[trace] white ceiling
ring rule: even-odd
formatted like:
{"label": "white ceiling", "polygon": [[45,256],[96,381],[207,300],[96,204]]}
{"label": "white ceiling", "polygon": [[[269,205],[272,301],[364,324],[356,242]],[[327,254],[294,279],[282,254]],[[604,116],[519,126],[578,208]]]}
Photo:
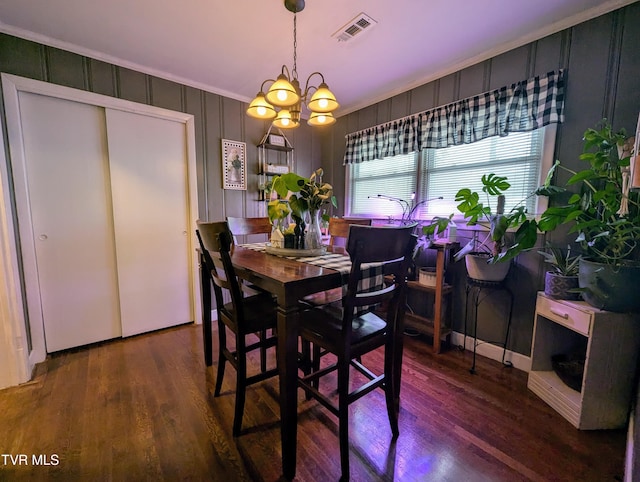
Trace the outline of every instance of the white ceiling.
{"label": "white ceiling", "polygon": [[[335,115],[343,115],[519,46],[636,1],[631,0],[307,0],[305,9],[297,15],[297,69],[302,84],[313,71],[321,71],[342,106]],[[293,67],[293,14],[284,8],[282,0],[0,0],[0,31],[61,48],[247,102],[256,95],[263,80],[277,77],[283,64]],[[379,23],[346,42],[340,43],[331,36],[362,11]]]}

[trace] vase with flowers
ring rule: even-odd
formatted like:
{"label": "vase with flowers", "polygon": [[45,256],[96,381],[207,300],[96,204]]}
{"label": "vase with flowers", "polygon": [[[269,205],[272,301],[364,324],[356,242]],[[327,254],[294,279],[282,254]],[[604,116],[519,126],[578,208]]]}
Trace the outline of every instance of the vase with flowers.
{"label": "vase with flowers", "polygon": [[322,214],[322,207],[328,204],[338,207],[331,184],[322,181],[323,169],[319,168],[314,171],[308,179],[292,172],[273,177],[272,190],[280,197],[269,202],[268,206],[270,219],[272,213],[283,199],[287,199],[291,215],[297,226],[306,225],[306,231],[304,235],[304,245],[300,248],[311,249],[321,248],[322,244],[321,221],[326,215],[328,220],[328,214]]}

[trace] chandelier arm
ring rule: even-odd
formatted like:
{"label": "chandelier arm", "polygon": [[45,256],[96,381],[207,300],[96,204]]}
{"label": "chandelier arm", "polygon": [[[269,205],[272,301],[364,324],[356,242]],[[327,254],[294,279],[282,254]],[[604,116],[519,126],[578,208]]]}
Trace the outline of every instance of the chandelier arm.
{"label": "chandelier arm", "polygon": [[260,92],[264,92],[265,83],[266,85],[269,82],[275,82],[275,79],[266,79],[261,85]]}
{"label": "chandelier arm", "polygon": [[320,75],[323,84],[325,81],[323,74],[320,72],[316,71],[309,75],[307,79],[305,84],[305,88],[301,97],[301,98],[305,99],[304,100],[306,104],[308,94],[310,94],[310,90],[313,89],[318,90],[318,87],[313,85],[309,85],[311,78],[315,75]]}
{"label": "chandelier arm", "polygon": [[291,82],[292,78],[291,74],[287,66],[285,65],[283,65],[281,70],[281,74],[286,75],[288,81]]}

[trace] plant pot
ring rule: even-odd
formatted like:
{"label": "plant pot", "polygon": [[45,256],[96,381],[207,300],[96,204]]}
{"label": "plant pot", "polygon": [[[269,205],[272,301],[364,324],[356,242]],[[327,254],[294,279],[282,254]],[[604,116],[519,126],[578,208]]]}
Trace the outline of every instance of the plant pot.
{"label": "plant pot", "polygon": [[545,285],[544,294],[554,299],[565,300],[580,300],[580,292],[571,292],[568,290],[579,288],[579,283],[578,276],[566,276],[554,272],[548,271],[545,275]]}
{"label": "plant pot", "polygon": [[609,265],[588,260],[581,259],[579,269],[579,286],[584,289],[582,295],[585,301],[595,307],[603,310],[615,312],[640,312],[640,296],[638,296],[638,285],[640,281],[640,266],[623,266],[616,269]]}
{"label": "plant pot", "polygon": [[491,255],[484,253],[470,253],[465,256],[465,262],[469,278],[481,281],[500,282],[504,280],[508,273],[510,266],[510,262],[505,262],[490,264],[487,262]]}
{"label": "plant pot", "polygon": [[419,274],[418,283],[422,285],[427,286],[436,287],[436,267],[421,267],[418,272]]}

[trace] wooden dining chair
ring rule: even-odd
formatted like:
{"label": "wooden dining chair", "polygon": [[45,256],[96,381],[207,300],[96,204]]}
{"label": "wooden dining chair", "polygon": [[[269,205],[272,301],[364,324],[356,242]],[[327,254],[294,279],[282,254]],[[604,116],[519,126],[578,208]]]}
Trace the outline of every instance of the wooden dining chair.
{"label": "wooden dining chair", "polygon": [[[209,299],[203,301],[203,317],[211,317],[210,287],[213,283],[216,305],[219,343],[219,351],[217,375],[214,396],[219,396],[221,389],[227,360],[237,371],[235,408],[232,435],[238,436],[241,430],[245,399],[246,387],[278,374],[277,368],[266,369],[266,350],[277,345],[275,333],[276,321],[276,305],[269,293],[260,293],[245,297],[242,290],[243,285],[239,283],[231,261],[231,234],[227,222],[215,222],[205,223],[198,221],[196,233],[200,243],[204,264],[202,268],[203,298],[208,295]],[[261,357],[265,359],[258,374],[247,376],[247,353],[257,349],[261,349]],[[227,346],[227,330],[233,333],[235,340],[235,351],[231,351]],[[259,340],[248,345],[246,338],[250,335],[257,335]],[[224,298],[225,291],[232,301],[225,303]],[[205,353],[205,359],[211,360],[212,356]]]}
{"label": "wooden dining chair", "polygon": [[[373,220],[361,218],[359,219],[330,218],[328,230],[330,237],[329,246],[345,246],[349,234],[349,230],[352,225],[356,225],[371,226]],[[305,297],[303,301],[311,305],[316,306],[340,302],[343,295],[343,289],[341,287],[312,294]]]}
{"label": "wooden dining chair", "polygon": [[267,240],[272,230],[272,225],[268,217],[235,217],[227,216],[227,222],[230,230],[233,235],[234,242],[238,245],[238,236],[245,236],[263,234],[267,234]]}
{"label": "wooden dining chair", "polygon": [[[272,224],[268,217],[235,217],[227,216],[227,222],[233,237],[233,244],[239,244],[238,236],[243,236],[245,241],[247,236],[264,234],[268,240],[272,231]],[[246,281],[241,281],[245,286],[251,289],[250,293],[254,294],[260,292],[264,293],[265,291],[258,287]],[[266,359],[262,356],[261,361],[263,367]]]}
{"label": "wooden dining chair", "polygon": [[329,219],[328,232],[330,237],[329,244],[331,246],[345,246],[349,233],[349,229],[351,225],[360,225],[371,226],[373,219],[357,218],[348,219],[333,217]]}
{"label": "wooden dining chair", "polygon": [[[347,293],[342,302],[342,310],[336,311],[333,305],[310,308],[300,314],[300,334],[303,341],[308,342],[337,357],[334,364],[321,368],[313,359],[311,372],[299,378],[299,386],[304,389],[307,395],[316,399],[333,414],[338,417],[342,480],[349,480],[348,406],[376,388],[382,388],[385,392],[387,411],[394,439],[399,435],[398,423],[400,380],[403,340],[402,335],[406,293],[406,280],[417,238],[412,233],[416,225],[409,226],[386,227],[351,226],[347,247],[352,264],[348,280]],[[362,278],[362,267],[363,263],[382,263],[392,282],[374,291],[363,290],[357,286]],[[384,367],[381,374],[376,374],[364,365],[359,357],[384,346]],[[330,396],[336,394],[333,390],[327,394],[321,393],[316,382],[322,377],[337,370],[337,404]],[[385,320],[372,311],[357,315],[358,308],[376,305],[383,302],[389,303]],[[355,368],[369,380],[366,384],[350,391],[350,367]]]}
{"label": "wooden dining chair", "polygon": [[[330,236],[329,245],[333,247],[339,246],[344,247],[348,238],[351,225],[371,226],[373,219],[359,218],[352,218],[348,219],[333,217],[329,219],[328,232]],[[311,294],[304,297],[302,302],[313,306],[319,306],[333,304],[339,304],[343,296],[343,287],[336,288]],[[307,354],[310,350],[313,355],[309,358],[318,366],[320,358],[328,352],[322,350],[316,345],[311,346],[303,340],[303,353]],[[317,389],[318,382],[316,380],[314,383]]]}

